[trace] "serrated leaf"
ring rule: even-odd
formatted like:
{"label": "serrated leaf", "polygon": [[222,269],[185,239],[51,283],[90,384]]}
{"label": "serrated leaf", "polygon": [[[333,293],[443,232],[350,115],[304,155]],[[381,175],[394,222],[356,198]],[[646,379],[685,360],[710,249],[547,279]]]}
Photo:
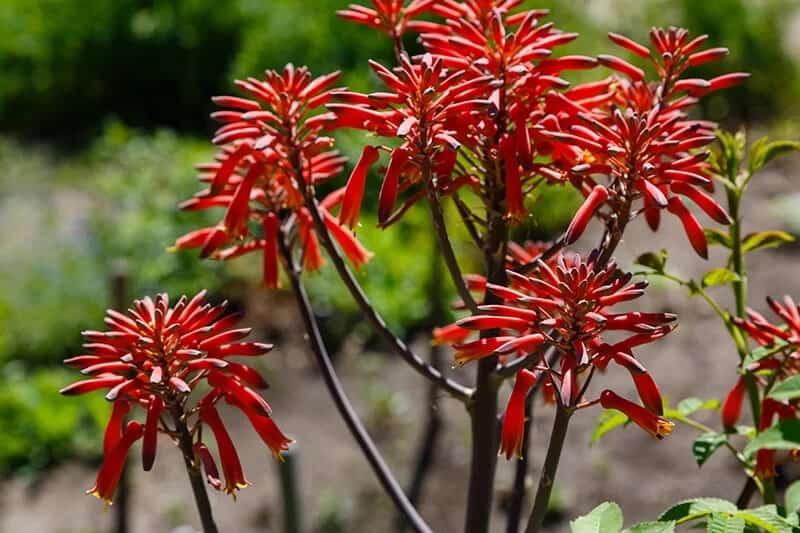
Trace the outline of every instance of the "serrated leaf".
{"label": "serrated leaf", "polygon": [[713,453],[728,441],[725,434],[714,432],[707,432],[709,433],[704,433],[697,437],[693,444],[693,453],[698,466],[702,466]]}
{"label": "serrated leaf", "polygon": [[599,441],[609,432],[617,428],[625,425],[628,421],[628,417],[622,412],[615,410],[604,410],[600,415],[593,431],[592,432],[590,443],[593,444]]}
{"label": "serrated leaf", "polygon": [[573,533],[618,533],[622,530],[623,522],[623,516],[620,508],[615,502],[606,502],[599,505],[588,514],[570,522],[570,528]]}
{"label": "serrated leaf", "polygon": [[779,401],[788,401],[800,398],[800,375],[796,375],[776,384],[770,392],[769,397]]}
{"label": "serrated leaf", "polygon": [[775,248],[785,244],[793,242],[796,240],[794,236],[786,232],[777,230],[771,230],[751,234],[745,237],[742,243],[742,249],[745,254],[760,249]]}
{"label": "serrated leaf", "polygon": [[767,430],[761,433],[746,446],[742,453],[747,457],[751,456],[760,449],[792,450],[800,447],[800,419],[780,421]]}
{"label": "serrated leaf", "polygon": [[694,397],[690,397],[681,401],[676,405],[676,409],[684,416],[689,416],[697,412],[704,410],[711,410],[718,409],[720,404],[718,400],[715,399],[703,400]]}
{"label": "serrated leaf", "polygon": [[705,274],[701,283],[703,288],[712,287],[731,283],[741,280],[740,276],[731,270],[724,268],[715,268]]}
{"label": "serrated leaf", "polygon": [[745,530],[746,524],[745,520],[739,517],[732,516],[725,513],[715,513],[710,516],[707,523],[707,533],[741,533]]}
{"label": "serrated leaf", "polygon": [[666,250],[662,250],[660,253],[648,252],[641,255],[635,259],[634,263],[647,267],[658,273],[663,273],[666,267],[667,259],[667,254]]}
{"label": "serrated leaf", "polygon": [[675,521],[669,521],[667,522],[642,522],[624,530],[623,533],[675,533]]}
{"label": "serrated leaf", "polygon": [[794,151],[800,151],[800,142],[784,140],[780,141],[768,142],[764,139],[760,139],[753,147],[751,151],[749,168],[751,174],[756,172],[773,159],[787,153]]}
{"label": "serrated leaf", "polygon": [[785,493],[785,508],[788,513],[798,513],[800,510],[800,481],[796,481],[788,487]]}
{"label": "serrated leaf", "polygon": [[696,498],[679,502],[663,513],[658,518],[659,521],[674,521],[679,524],[704,517],[716,512],[727,513],[734,513],[738,510],[734,504],[728,501],[716,498]]}
{"label": "serrated leaf", "polygon": [[767,533],[788,533],[796,530],[792,523],[779,515],[776,505],[766,505],[753,509],[749,509],[737,512],[734,516],[742,518],[749,524],[762,529]]}
{"label": "serrated leaf", "polygon": [[704,229],[704,233],[707,241],[709,245],[718,245],[730,249],[732,248],[731,240],[729,235],[719,230],[713,229]]}

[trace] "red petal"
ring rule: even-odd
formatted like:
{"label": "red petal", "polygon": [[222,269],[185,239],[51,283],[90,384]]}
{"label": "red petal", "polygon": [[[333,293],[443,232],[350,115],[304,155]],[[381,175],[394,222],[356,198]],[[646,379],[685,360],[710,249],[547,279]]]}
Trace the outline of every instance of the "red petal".
{"label": "red petal", "polygon": [[354,228],[358,223],[359,216],[364,193],[367,175],[370,168],[379,159],[379,152],[375,146],[366,145],[363,150],[360,158],[353,170],[347,183],[341,209],[339,216],[342,224]]}

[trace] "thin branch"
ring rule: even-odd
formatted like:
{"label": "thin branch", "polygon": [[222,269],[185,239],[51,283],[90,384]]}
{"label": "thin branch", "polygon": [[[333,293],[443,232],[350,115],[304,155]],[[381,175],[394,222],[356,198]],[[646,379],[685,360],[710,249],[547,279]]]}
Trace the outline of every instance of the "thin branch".
{"label": "thin branch", "polygon": [[483,239],[474,223],[474,215],[469,208],[460,197],[458,193],[454,193],[452,197],[460,215],[467,229],[475,244],[481,249],[483,249],[484,245]]}
{"label": "thin branch", "polygon": [[311,215],[315,225],[315,229],[321,243],[326,250],[337,272],[359,307],[376,332],[387,342],[393,351],[424,377],[438,385],[453,397],[465,403],[469,402],[472,396],[472,389],[448,378],[440,371],[430,365],[412,350],[390,330],[386,322],[373,306],[346,263],[332,239],[324,223],[316,201],[311,193],[306,192],[306,206]]}
{"label": "thin branch", "polygon": [[423,179],[425,183],[435,233],[439,242],[439,246],[452,280],[461,298],[468,309],[474,314],[479,314],[478,306],[467,286],[460,268],[447,232],[445,220],[436,185],[433,181],[430,162],[426,157],[423,167]]}
{"label": "thin branch", "polygon": [[515,269],[515,272],[522,274],[528,274],[535,270],[538,267],[539,261],[547,262],[558,254],[566,245],[565,235],[562,235],[546,250],[533,261]]}
{"label": "thin branch", "polygon": [[552,491],[561,454],[565,440],[569,423],[572,413],[570,409],[559,403],[557,407],[556,414],[544,465],[536,495],[533,509],[524,533],[540,533]]}
{"label": "thin branch", "polygon": [[199,464],[195,458],[192,436],[185,422],[181,417],[180,412],[173,412],[172,414],[178,434],[178,444],[183,456],[185,465],[201,520],[203,531],[205,533],[217,533],[218,529],[214,520],[211,507],[202,473]]}
{"label": "thin branch", "polygon": [[293,257],[285,241],[281,238],[279,244],[308,337],[311,348],[329,391],[339,412],[368,461],[383,487],[414,531],[421,533],[431,533],[431,529],[409,501],[400,485],[394,477],[378,449],[370,437],[348,399],[339,380],[328,353],[322,337]]}

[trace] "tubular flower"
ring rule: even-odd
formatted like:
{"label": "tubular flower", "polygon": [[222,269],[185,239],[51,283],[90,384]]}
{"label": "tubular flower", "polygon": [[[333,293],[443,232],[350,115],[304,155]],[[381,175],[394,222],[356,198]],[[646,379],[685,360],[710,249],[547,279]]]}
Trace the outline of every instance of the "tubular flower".
{"label": "tubular flower", "polygon": [[673,423],[659,416],[635,403],[631,402],[609,390],[604,390],[600,396],[600,402],[603,408],[608,409],[614,409],[622,412],[643,429],[659,440],[672,433],[674,427]]}
{"label": "tubular flower", "polygon": [[[224,109],[211,114],[221,125],[212,142],[220,147],[214,162],[198,166],[200,181],[209,185],[179,207],[186,210],[225,209],[224,217],[217,225],[189,233],[176,241],[175,249],[200,248],[202,256],[225,260],[256,252],[263,253],[263,282],[266,287],[278,287],[278,241],[295,231],[305,245],[305,267],[310,270],[318,269],[322,262],[318,244],[305,204],[307,192],[342,172],[346,159],[332,149],[335,140],[322,134],[325,125],[333,116],[324,112],[324,104],[331,99],[332,88],[340,75],[336,72],[313,79],[308,69],[288,66],[281,72],[267,71],[263,80],[252,78],[235,82],[250,98],[223,96],[212,99]],[[333,236],[349,259],[358,267],[368,260],[369,255],[355,238],[330,211],[340,205],[342,193],[338,191],[322,201],[320,208],[326,216],[326,225],[336,227]],[[343,206],[351,211],[342,215],[353,219],[352,207]]]}
{"label": "tubular flower", "polygon": [[[563,93],[554,100],[548,94],[568,88],[569,83],[558,77],[564,71],[592,68],[598,64],[594,58],[575,56],[551,59],[553,49],[575,39],[578,34],[561,32],[549,24],[539,24],[539,20],[548,14],[546,10],[529,10],[511,15],[510,11],[522,3],[517,0],[473,0],[460,2],[447,0],[434,2],[412,2],[403,13],[401,5],[384,1],[383,10],[350,6],[347,18],[376,27],[396,37],[398,26],[418,32],[426,54],[413,61],[401,55],[401,68],[391,71],[373,62],[373,68],[391,91],[366,95],[348,92],[338,94],[340,102],[329,106],[338,118],[331,126],[365,129],[385,137],[399,137],[405,142],[393,150],[380,193],[379,221],[383,227],[391,224],[424,195],[416,186],[427,177],[439,187],[441,195],[452,194],[465,185],[478,190],[488,174],[502,183],[498,193],[504,196],[504,208],[509,219],[519,221],[526,216],[524,198],[542,179],[563,180],[562,174],[550,167],[542,156],[559,157],[561,149],[554,150],[550,142],[534,142],[537,129],[550,114],[553,101],[572,103]],[[400,16],[420,13],[423,8],[431,14],[445,19],[446,23],[422,21],[396,22]],[[458,165],[455,152],[459,148],[471,153],[470,166]]]}
{"label": "tubular flower", "polygon": [[[329,126],[363,129],[385,137],[402,139],[402,144],[392,150],[379,197],[379,224],[386,226],[397,220],[410,206],[424,196],[424,190],[418,189],[425,179],[435,180],[442,194],[449,194],[466,185],[474,185],[474,179],[469,175],[452,176],[456,163],[456,150],[464,144],[475,146],[477,140],[469,127],[484,118],[491,103],[485,97],[492,82],[491,77],[465,78],[464,72],[450,72],[443,65],[442,61],[427,54],[417,63],[402,55],[401,67],[392,71],[375,62],[371,62],[371,67],[392,92],[365,95],[343,91],[334,94],[338,101],[327,106],[337,117]],[[348,184],[343,202],[347,206],[360,205],[363,198],[365,169],[357,167]],[[376,161],[368,148],[361,158],[370,164]],[[408,197],[402,205],[397,206],[401,193],[407,193]],[[355,217],[348,217],[347,222],[353,225]]]}
{"label": "tubular flower", "polygon": [[[655,29],[651,31],[652,50],[621,35],[609,34],[612,42],[653,63],[658,77],[649,83],[643,70],[621,59],[611,56],[599,56],[599,62],[616,73],[605,87],[608,91],[593,99],[593,109],[577,103],[544,126],[536,134],[559,148],[566,156],[556,161],[564,175],[584,193],[586,200],[570,227],[569,241],[578,239],[593,214],[615,219],[622,230],[632,214],[643,213],[647,222],[654,231],[659,227],[661,212],[665,209],[679,218],[693,247],[700,256],[707,257],[707,243],[700,224],[684,203],[687,199],[717,223],[729,224],[728,214],[708,193],[714,190],[707,174],[708,147],[715,139],[715,124],[706,121],[690,119],[688,113],[704,95],[744,81],[748,75],[738,73],[707,80],[682,77],[690,67],[723,57],[728,52],[722,48],[699,52],[707,36],[690,39],[687,29]],[[580,150],[570,158],[567,149],[576,147]]]}
{"label": "tubular flower", "polygon": [[[753,374],[758,385],[764,387],[769,383],[778,384],[797,375],[800,370],[800,308],[791,297],[785,296],[782,301],[767,297],[768,308],[784,323],[779,325],[771,323],[764,315],[752,309],[747,310],[747,319],[734,318],[734,323],[765,350],[765,354],[749,365],[747,371]],[[779,402],[771,398],[767,398],[762,401],[759,431],[766,431],[776,420],[796,419],[800,410],[800,399]],[[755,474],[762,478],[775,477],[775,450],[763,449],[757,452]],[[738,383],[727,397],[735,396]]]}
{"label": "tubular flower", "polygon": [[[611,361],[629,372],[644,406],[639,408],[657,418],[663,413],[661,393],[651,375],[633,355],[633,348],[654,341],[671,332],[676,316],[668,313],[616,312],[612,308],[617,304],[632,301],[644,294],[645,282],[631,283],[632,275],[622,273],[613,262],[601,267],[597,264],[598,252],[593,252],[587,259],[572,255],[569,265],[562,255],[554,267],[540,260],[534,276],[524,276],[509,269],[510,287],[488,284],[488,290],[504,301],[499,305],[480,305],[481,314],[462,319],[456,323],[458,327],[468,330],[491,331],[494,335],[472,342],[460,342],[455,345],[457,362],[462,362],[495,354],[534,358],[529,366],[544,373],[544,379],[552,382],[558,401],[567,407],[589,406],[597,401],[586,401],[582,394],[586,380],[594,368],[605,369]],[[555,346],[560,356],[560,369],[551,368],[543,357],[542,345]],[[612,344],[602,339],[604,333],[612,333],[616,339]]]}
{"label": "tubular flower", "polygon": [[517,373],[515,384],[507,405],[503,421],[501,436],[500,454],[505,455],[507,459],[520,454],[524,436],[525,406],[526,397],[536,381],[536,376],[533,372],[523,369]]}
{"label": "tubular flower", "polygon": [[424,23],[416,23],[410,19],[418,15],[434,10],[436,4],[441,3],[437,0],[414,0],[408,6],[404,6],[405,0],[371,0],[372,8],[352,3],[347,9],[337,11],[337,15],[344,19],[373,28],[382,32],[394,39],[400,38],[407,29],[414,30],[416,24],[422,24],[424,28]]}
{"label": "tubular flower", "polygon": [[[258,372],[249,366],[229,359],[238,356],[259,356],[271,350],[271,344],[243,341],[251,329],[232,329],[239,319],[238,315],[225,315],[226,304],[216,305],[204,303],[207,294],[203,291],[190,300],[183,297],[171,308],[166,294],[160,294],[154,299],[147,297],[136,301],[126,313],[109,310],[105,321],[109,331],[84,331],[86,354],[66,360],[66,364],[80,369],[89,378],[61,389],[63,395],[76,395],[102,389],[107,391],[105,398],[114,404],[104,437],[104,460],[95,485],[89,492],[110,503],[115,491],[129,449],[136,440],[142,439],[142,462],[145,470],[150,470],[155,462],[158,433],[181,434],[181,427],[195,437],[194,450],[181,450],[193,460],[203,464],[210,485],[217,489],[221,487],[213,458],[199,437],[201,425],[208,424],[215,435],[226,478],[226,491],[230,493],[247,483],[235,464],[233,444],[225,441],[221,419],[214,417],[214,403],[223,398],[243,411],[278,459],[291,441],[280,432],[272,419],[270,405],[253,389],[265,389],[267,384]],[[192,406],[191,394],[202,382],[210,386],[210,390],[198,405],[200,417],[189,427],[189,420],[198,410]],[[144,423],[132,420],[125,425],[125,419],[134,405],[140,405],[146,414]],[[165,417],[172,417],[175,428],[165,427]]]}

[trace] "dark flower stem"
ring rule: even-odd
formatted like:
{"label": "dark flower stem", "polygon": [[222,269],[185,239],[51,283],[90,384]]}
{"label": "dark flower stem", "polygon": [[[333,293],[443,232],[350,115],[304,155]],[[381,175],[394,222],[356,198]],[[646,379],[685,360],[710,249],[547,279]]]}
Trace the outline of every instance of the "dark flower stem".
{"label": "dark flower stem", "polygon": [[[130,475],[130,470],[126,461],[123,468],[118,485],[114,510],[114,533],[129,533],[130,497],[131,492]],[[124,312],[128,303],[128,289],[130,277],[128,267],[121,261],[114,264],[110,283],[111,289],[112,308],[120,312]]]}
{"label": "dark flower stem", "polygon": [[[497,356],[490,356],[479,361],[476,382],[474,401],[470,407],[472,443],[471,464],[465,529],[466,533],[486,533],[489,529],[493,496],[498,444],[497,417],[498,403],[497,399],[498,389],[502,381],[496,374]],[[508,228],[505,218],[505,194],[499,161],[494,161],[493,174],[487,175],[487,227],[483,250],[487,282],[498,285],[507,285],[506,258],[508,239]],[[483,301],[486,305],[502,303],[494,293],[486,290]],[[481,333],[482,338],[495,336],[496,331],[486,330]]]}
{"label": "dark flower stem", "polygon": [[328,354],[299,273],[290,249],[283,239],[279,239],[280,248],[308,337],[309,343],[321,373],[337,408],[352,435],[365,455],[381,484],[411,528],[418,533],[429,533],[432,531],[408,499],[361,422],[345,393]]}
{"label": "dark flower stem", "polygon": [[432,218],[433,227],[439,243],[439,248],[454,284],[460,297],[469,310],[474,314],[479,314],[478,306],[465,283],[464,278],[448,235],[443,211],[438,192],[431,169],[431,162],[426,156],[423,165],[423,179],[426,185],[426,190]]}
{"label": "dark flower stem", "polygon": [[430,365],[410,348],[390,330],[382,316],[376,310],[353,275],[332,239],[325,225],[312,191],[307,191],[305,198],[305,204],[311,215],[321,243],[327,252],[337,272],[362,312],[377,333],[388,343],[392,350],[411,366],[415,370],[425,378],[435,383],[453,397],[465,403],[470,400],[472,393],[470,389],[448,378],[439,370]]}
{"label": "dark flower stem", "polygon": [[555,480],[557,470],[572,413],[570,409],[558,403],[556,414],[545,461],[539,483],[533,509],[524,533],[539,533],[542,527]]}
{"label": "dark flower stem", "polygon": [[177,412],[173,412],[173,418],[179,441],[178,444],[183,456],[185,465],[193,492],[204,533],[217,533],[218,530],[214,520],[210,503],[204,479],[201,470],[200,463],[195,458],[192,436],[181,413]]}

